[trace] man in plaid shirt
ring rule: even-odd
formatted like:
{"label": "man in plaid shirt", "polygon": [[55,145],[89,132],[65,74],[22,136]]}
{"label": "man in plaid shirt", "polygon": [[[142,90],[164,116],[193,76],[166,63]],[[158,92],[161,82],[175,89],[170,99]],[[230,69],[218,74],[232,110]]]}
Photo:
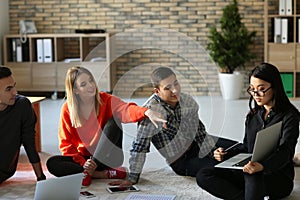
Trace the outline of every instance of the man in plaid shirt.
{"label": "man in plaid shirt", "polygon": [[168,122],[165,124],[159,124],[157,128],[147,117],[138,124],[138,129],[136,138],[131,149],[129,162],[130,166],[130,172],[128,180],[110,182],[111,185],[119,185],[123,186],[137,183],[146,159],[146,155],[150,150],[150,144],[152,143],[164,158],[176,174],[184,176],[191,176],[195,177],[200,168],[216,165],[216,161],[211,156],[217,141],[219,145],[227,147],[237,142],[223,138],[217,138],[214,136],[208,135],[203,124],[200,120],[198,114],[199,107],[196,101],[188,94],[181,93],[181,88],[175,74],[170,68],[164,67],[159,67],[152,72],[151,79],[154,89],[154,93],[146,102],[144,106],[161,113]]}

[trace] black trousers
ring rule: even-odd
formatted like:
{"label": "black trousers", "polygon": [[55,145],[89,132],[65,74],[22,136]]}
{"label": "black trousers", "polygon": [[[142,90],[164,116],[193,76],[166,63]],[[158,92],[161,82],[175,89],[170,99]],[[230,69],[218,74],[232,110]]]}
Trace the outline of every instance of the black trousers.
{"label": "black trousers", "polygon": [[[208,155],[200,159],[198,155],[199,151],[199,147],[197,143],[193,142],[190,147],[188,151],[187,151],[178,159],[172,163],[171,162],[170,166],[175,173],[182,176],[190,176],[195,177],[199,170],[205,168],[214,166],[217,162],[212,156]],[[226,148],[236,143],[236,141],[231,140],[223,138],[212,136],[216,142],[216,147],[221,147],[219,146]],[[214,150],[213,148],[212,151]]]}
{"label": "black trousers", "polygon": [[203,189],[215,196],[222,199],[231,200],[263,200],[265,196],[269,196],[271,200],[277,199],[281,199],[287,196],[292,192],[293,188],[293,181],[288,178],[282,173],[279,172],[270,174],[271,175],[265,175],[261,172],[256,173],[251,175],[247,173],[245,173],[241,170],[216,168],[213,167],[200,170],[196,176],[197,184]]}
{"label": "black trousers", "polygon": [[[102,131],[102,134],[98,143],[95,151],[92,158],[97,164],[97,171],[101,171],[106,169],[118,167],[122,165],[124,160],[124,155],[122,149],[122,145],[123,133],[121,124],[118,120],[111,118],[105,125]],[[57,177],[80,173],[84,171],[83,167],[79,165],[79,163],[74,162],[73,157],[69,156],[56,155],[49,158],[46,163],[49,172]],[[89,160],[89,157],[85,158]]]}

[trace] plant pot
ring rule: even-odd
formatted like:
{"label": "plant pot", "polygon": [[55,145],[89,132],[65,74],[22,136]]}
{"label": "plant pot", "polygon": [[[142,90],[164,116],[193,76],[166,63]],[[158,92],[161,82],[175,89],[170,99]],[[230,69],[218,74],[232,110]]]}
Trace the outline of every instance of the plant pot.
{"label": "plant pot", "polygon": [[219,81],[222,95],[225,100],[230,100],[239,99],[241,94],[241,91],[243,87],[243,76],[242,74],[238,72],[234,72],[233,74],[221,73],[219,73]]}

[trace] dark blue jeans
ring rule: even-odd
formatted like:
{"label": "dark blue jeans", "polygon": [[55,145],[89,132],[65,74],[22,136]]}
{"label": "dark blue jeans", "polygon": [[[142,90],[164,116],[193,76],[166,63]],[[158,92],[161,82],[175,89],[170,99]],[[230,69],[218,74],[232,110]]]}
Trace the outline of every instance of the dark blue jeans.
{"label": "dark blue jeans", "polygon": [[208,192],[213,195],[219,198],[229,200],[263,200],[265,196],[269,196],[271,200],[284,198],[290,194],[293,188],[293,180],[289,180],[284,174],[279,172],[269,175],[265,175],[261,172],[250,175],[251,174],[244,173],[242,170],[226,169],[210,167],[199,171],[196,177],[197,183],[200,187]]}
{"label": "dark blue jeans", "polygon": [[[201,169],[214,166],[217,162],[212,156],[208,155],[200,159],[198,155],[199,151],[199,147],[197,143],[193,142],[188,150],[178,159],[172,163],[171,162],[170,166],[176,174],[183,176],[190,176],[195,177],[198,171]],[[236,141],[231,140],[223,138],[219,138],[214,136],[212,136],[215,140],[216,141],[217,141],[215,146],[218,147],[222,146],[222,147],[226,148],[236,143]],[[214,150],[213,148],[212,151]]]}
{"label": "dark blue jeans", "polygon": [[[102,131],[102,134],[98,143],[95,151],[92,158],[97,164],[97,171],[102,171],[106,169],[117,167],[123,164],[124,159],[124,155],[122,149],[122,144],[123,134],[122,127],[120,122],[111,118],[105,125]],[[56,155],[49,158],[46,163],[49,172],[57,177],[69,175],[83,172],[83,167],[79,165],[79,163],[74,162],[73,157],[69,156]],[[87,156],[86,159],[90,159]]]}

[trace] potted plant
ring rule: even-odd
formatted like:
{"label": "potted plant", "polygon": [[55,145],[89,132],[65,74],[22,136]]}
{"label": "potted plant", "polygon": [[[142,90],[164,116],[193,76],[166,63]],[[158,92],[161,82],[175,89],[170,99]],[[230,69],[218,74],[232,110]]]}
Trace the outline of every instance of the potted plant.
{"label": "potted plant", "polygon": [[[236,69],[245,67],[245,63],[249,61],[256,56],[250,52],[249,45],[253,43],[253,40],[256,34],[256,31],[249,32],[245,26],[241,21],[241,16],[240,16],[238,7],[237,0],[233,0],[233,2],[225,7],[224,7],[222,16],[220,20],[221,28],[220,32],[218,31],[216,26],[210,28],[209,42],[207,48],[211,57],[215,63],[219,66],[219,78],[221,90],[224,99],[235,99],[239,98],[241,93],[243,82],[243,77],[241,73],[236,72]],[[223,78],[226,81],[223,84]],[[233,80],[237,79],[237,83]],[[227,84],[229,85],[227,90]]]}

